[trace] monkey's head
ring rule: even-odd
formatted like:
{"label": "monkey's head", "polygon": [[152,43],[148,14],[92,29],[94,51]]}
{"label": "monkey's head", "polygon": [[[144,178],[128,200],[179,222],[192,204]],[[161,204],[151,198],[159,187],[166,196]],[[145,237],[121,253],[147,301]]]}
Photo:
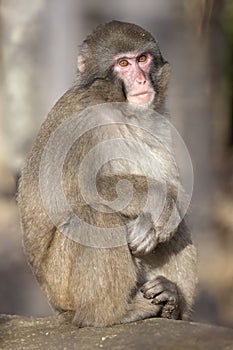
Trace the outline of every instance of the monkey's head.
{"label": "monkey's head", "polygon": [[[169,65],[162,56],[157,42],[151,34],[137,25],[115,21],[99,26],[84,40],[78,60],[79,79],[82,86],[90,86],[96,82],[104,81],[106,91],[106,85],[108,82],[113,102],[118,102],[121,95],[121,101],[127,101],[131,103],[143,105],[160,105],[164,98],[164,93],[167,87],[170,72]],[[114,89],[119,91],[114,94]]]}

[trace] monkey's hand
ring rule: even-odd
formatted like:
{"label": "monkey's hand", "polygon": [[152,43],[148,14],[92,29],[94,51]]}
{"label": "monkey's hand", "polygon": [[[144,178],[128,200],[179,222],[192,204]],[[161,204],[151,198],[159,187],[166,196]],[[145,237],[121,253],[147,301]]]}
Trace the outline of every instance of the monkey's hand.
{"label": "monkey's hand", "polygon": [[129,247],[133,255],[142,256],[140,255],[145,255],[149,253],[156,247],[158,243],[165,242],[169,240],[173,234],[173,232],[167,232],[164,227],[160,221],[155,225],[152,220],[150,213],[145,213],[143,212],[133,221],[127,225],[127,239]]}
{"label": "monkey's hand", "polygon": [[145,283],[142,287],[141,290],[145,299],[150,299],[152,304],[161,305],[160,316],[164,318],[175,319],[180,319],[180,299],[178,291],[176,284],[162,276],[159,276],[154,279]]}

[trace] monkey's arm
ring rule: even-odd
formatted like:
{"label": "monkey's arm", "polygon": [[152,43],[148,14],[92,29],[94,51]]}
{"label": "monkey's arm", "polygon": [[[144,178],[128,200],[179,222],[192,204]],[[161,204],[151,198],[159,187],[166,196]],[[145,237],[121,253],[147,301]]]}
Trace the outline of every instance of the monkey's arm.
{"label": "monkey's arm", "polygon": [[176,200],[176,193],[171,186],[167,186],[167,193],[164,194],[163,200],[161,200],[160,189],[161,187],[159,183],[155,181],[151,181],[150,189],[148,189],[148,180],[143,175],[128,175],[121,176],[106,176],[99,179],[98,191],[101,197],[108,200],[111,209],[112,194],[115,193],[114,200],[120,192],[116,193],[116,185],[122,180],[127,180],[133,188],[133,195],[129,203],[114,214],[122,217],[127,226],[127,240],[131,250],[134,255],[144,255],[149,253],[156,247],[158,243],[167,242],[173,237],[175,230],[171,228],[174,221],[181,222]]}
{"label": "monkey's arm", "polygon": [[[140,212],[136,219],[132,221],[128,224],[128,243],[131,250],[134,255],[144,255],[149,253],[160,243],[164,243],[170,241],[176,231],[175,229],[181,221],[181,217],[179,212],[175,198],[173,197],[171,193],[167,193],[163,206],[159,208],[160,213],[158,216],[153,214],[157,211],[156,205],[155,203],[153,207],[145,208],[145,211]],[[160,204],[158,202],[158,207]],[[155,197],[156,199],[156,192]]]}

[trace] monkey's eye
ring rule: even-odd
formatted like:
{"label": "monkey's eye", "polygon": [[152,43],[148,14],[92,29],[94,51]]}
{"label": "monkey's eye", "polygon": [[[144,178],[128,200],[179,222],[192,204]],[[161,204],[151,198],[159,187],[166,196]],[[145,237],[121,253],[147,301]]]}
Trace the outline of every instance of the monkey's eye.
{"label": "monkey's eye", "polygon": [[122,67],[124,67],[128,66],[128,61],[125,59],[123,59],[119,61],[119,65]]}
{"label": "monkey's eye", "polygon": [[138,62],[145,62],[147,60],[147,56],[146,55],[142,55],[138,58]]}

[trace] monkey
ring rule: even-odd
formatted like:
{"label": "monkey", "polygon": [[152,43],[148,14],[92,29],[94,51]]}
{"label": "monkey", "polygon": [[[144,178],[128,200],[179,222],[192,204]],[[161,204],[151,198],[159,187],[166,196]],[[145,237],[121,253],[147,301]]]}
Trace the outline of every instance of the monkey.
{"label": "monkey", "polygon": [[[196,262],[196,250],[184,218],[180,219],[178,226],[169,230],[168,222],[174,207],[179,218],[180,207],[177,203],[177,185],[179,181],[172,159],[171,133],[166,133],[154,117],[154,113],[165,115],[169,119],[166,104],[166,94],[170,73],[170,66],[161,53],[157,41],[149,32],[134,24],[116,21],[100,25],[84,40],[77,61],[78,73],[74,84],[57,102],[42,125],[30,154],[22,171],[17,198],[26,256],[38,282],[53,309],[68,321],[80,327],[89,326],[100,327],[136,321],[152,317],[188,320],[194,300],[197,281]],[[121,157],[125,150],[123,142],[127,138],[127,147],[139,146],[136,152],[142,161],[143,170]],[[63,191],[59,192],[56,180],[56,165],[62,155],[66,141],[79,133],[80,127],[84,130],[69,147],[62,162],[62,173],[59,178]],[[150,165],[155,157],[164,171],[167,189],[165,196],[161,190],[161,181],[153,176]],[[155,144],[151,130],[160,130],[170,147],[165,151],[159,142]],[[127,186],[130,182],[133,195],[129,204],[118,207],[117,196],[126,197]],[[103,161],[98,169],[99,159],[117,148],[121,155],[110,161]],[[57,139],[50,155],[54,158],[50,161],[45,156],[49,141]],[[164,205],[162,213],[155,220],[157,203],[162,196]],[[88,183],[87,178],[91,177],[94,167],[96,191],[93,195],[92,180]],[[68,130],[65,141],[62,134],[55,132],[65,129],[64,124]],[[87,155],[93,156],[87,167],[83,166]],[[109,146],[112,138],[118,143],[118,147]],[[53,201],[57,192],[65,196]],[[80,189],[82,181],[86,192],[85,197]],[[77,122],[74,127],[67,127],[72,120]],[[87,237],[90,231],[94,242]],[[104,107],[107,112],[101,116]],[[54,207],[49,213],[48,206]],[[70,205],[65,205],[65,197]],[[42,193],[47,198],[44,202]],[[118,113],[120,117],[113,120]]]}

